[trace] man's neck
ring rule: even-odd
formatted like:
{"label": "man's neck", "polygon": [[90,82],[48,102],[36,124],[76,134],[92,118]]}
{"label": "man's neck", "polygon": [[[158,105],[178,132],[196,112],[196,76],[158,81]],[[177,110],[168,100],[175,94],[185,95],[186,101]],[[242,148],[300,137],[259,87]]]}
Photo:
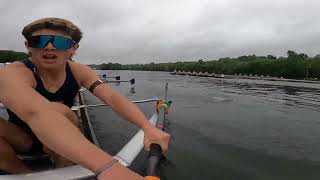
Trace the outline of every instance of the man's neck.
{"label": "man's neck", "polygon": [[37,61],[31,59],[31,61],[35,64],[37,73],[41,78],[42,79],[46,81],[53,81],[58,80],[65,77],[65,73],[66,65],[65,63],[64,66],[60,68],[50,69],[45,69],[40,67],[37,63]]}

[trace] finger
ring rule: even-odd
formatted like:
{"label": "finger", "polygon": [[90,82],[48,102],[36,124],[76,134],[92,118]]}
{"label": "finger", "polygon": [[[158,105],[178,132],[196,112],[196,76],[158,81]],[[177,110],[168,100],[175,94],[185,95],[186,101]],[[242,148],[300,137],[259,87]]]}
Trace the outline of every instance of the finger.
{"label": "finger", "polygon": [[168,146],[164,144],[160,144],[161,148],[163,153],[166,153],[168,150]]}
{"label": "finger", "polygon": [[168,148],[170,140],[170,135],[167,134],[167,136],[165,136],[162,142],[161,146],[164,153],[166,153],[168,150]]}
{"label": "finger", "polygon": [[150,151],[150,143],[151,145],[150,141],[146,138],[144,138],[144,150],[146,151]]}

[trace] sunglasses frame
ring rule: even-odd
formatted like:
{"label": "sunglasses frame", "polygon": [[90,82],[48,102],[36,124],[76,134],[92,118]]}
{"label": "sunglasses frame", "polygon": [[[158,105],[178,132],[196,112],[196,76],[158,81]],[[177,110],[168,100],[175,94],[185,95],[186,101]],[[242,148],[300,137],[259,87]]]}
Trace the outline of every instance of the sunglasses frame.
{"label": "sunglasses frame", "polygon": [[[70,38],[64,36],[58,35],[34,35],[36,36],[31,36],[28,40],[28,46],[34,48],[42,49],[46,47],[50,41],[51,45],[52,44],[55,49],[59,50],[63,50],[65,51],[73,47],[77,43]],[[41,40],[41,37],[49,38],[45,40],[48,42],[43,43],[44,40]],[[59,45],[58,42],[59,39],[60,41],[61,44],[63,42],[63,41],[60,40],[65,40],[64,41],[64,44]],[[33,41],[37,41],[35,38],[38,38],[39,36],[38,43]],[[65,47],[62,47],[63,46]]]}

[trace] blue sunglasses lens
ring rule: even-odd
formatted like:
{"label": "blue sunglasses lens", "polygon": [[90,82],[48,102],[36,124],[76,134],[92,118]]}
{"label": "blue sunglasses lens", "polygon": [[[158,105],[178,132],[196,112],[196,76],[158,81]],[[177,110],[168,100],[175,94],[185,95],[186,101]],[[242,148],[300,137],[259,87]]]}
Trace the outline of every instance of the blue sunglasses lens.
{"label": "blue sunglasses lens", "polygon": [[32,36],[29,40],[28,42],[30,47],[35,48],[44,48],[48,43],[51,39],[51,37],[49,36]]}
{"label": "blue sunglasses lens", "polygon": [[67,49],[71,49],[69,48],[73,47],[74,43],[71,39],[60,36],[54,36],[53,46],[57,49],[65,50]]}
{"label": "blue sunglasses lens", "polygon": [[29,40],[29,46],[33,48],[45,48],[50,41],[54,47],[59,50],[66,50],[71,48],[74,44],[73,40],[70,39],[62,36],[50,35],[41,35],[37,36],[32,36]]}

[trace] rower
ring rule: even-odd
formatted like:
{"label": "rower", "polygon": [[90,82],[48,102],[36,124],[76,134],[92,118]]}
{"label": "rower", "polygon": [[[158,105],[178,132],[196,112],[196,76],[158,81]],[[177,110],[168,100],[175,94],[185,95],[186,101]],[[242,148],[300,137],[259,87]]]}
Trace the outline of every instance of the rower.
{"label": "rower", "polygon": [[8,110],[10,118],[10,122],[0,119],[0,169],[10,173],[17,173],[30,172],[29,168],[17,157],[16,152],[31,153],[41,153],[45,152],[55,159],[61,159],[61,166],[73,163],[78,164],[96,173],[99,179],[142,179],[142,177],[121,165],[108,154],[97,147],[85,138],[77,127],[77,119],[70,109],[81,86],[89,90],[104,103],[108,105],[123,118],[143,129],[145,134],[144,145],[147,151],[151,143],[159,144],[165,152],[168,148],[170,136],[154,127],[137,107],[126,98],[114,90],[107,84],[100,81],[98,75],[89,67],[70,59],[78,49],[82,34],[81,30],[70,21],[58,18],[44,18],[35,21],[25,26],[22,33],[26,40],[25,45],[31,56],[27,59],[12,64],[0,69],[0,100]]}

